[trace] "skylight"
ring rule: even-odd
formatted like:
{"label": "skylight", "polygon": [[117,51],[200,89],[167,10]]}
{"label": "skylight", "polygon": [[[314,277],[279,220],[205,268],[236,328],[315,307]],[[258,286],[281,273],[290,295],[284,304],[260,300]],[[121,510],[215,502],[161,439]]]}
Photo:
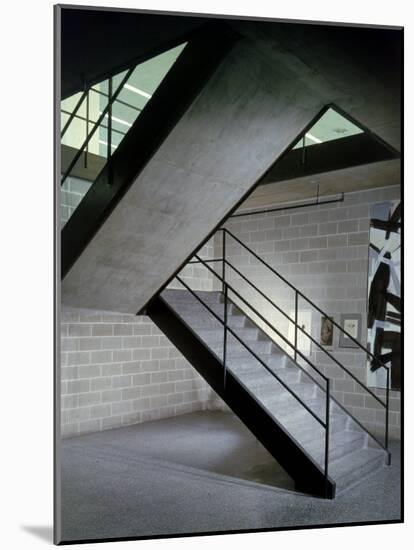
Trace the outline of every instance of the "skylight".
{"label": "skylight", "polygon": [[[362,129],[340,114],[334,108],[329,108],[308,131],[305,135],[305,146],[309,146],[343,138],[358,134],[363,133]],[[293,148],[294,150],[303,146],[303,139],[302,137]]]}
{"label": "skylight", "polygon": [[[78,93],[61,101],[62,187],[62,224],[68,220],[82,200],[91,184],[102,170],[109,158],[118,147],[158,88],[186,45],[185,43],[153,57],[131,69],[117,74],[92,86],[84,93]],[[73,190],[68,176],[81,178],[82,182]]]}
{"label": "skylight", "polygon": [[[111,147],[115,148],[122,140],[158,87],[184,48],[186,42],[176,47],[162,53],[138,65],[123,86],[112,106],[112,113],[111,120],[112,124]],[[84,100],[62,140],[62,144],[77,149],[81,146],[92,127],[107,106],[109,95],[109,81],[105,80],[89,88],[88,101]],[[98,130],[88,144],[88,152],[103,157],[107,156],[108,113],[106,115]],[[79,100],[83,94],[79,93],[62,101],[62,129],[66,123]],[[112,93],[118,88],[126,74],[125,71],[116,75],[112,79]]]}

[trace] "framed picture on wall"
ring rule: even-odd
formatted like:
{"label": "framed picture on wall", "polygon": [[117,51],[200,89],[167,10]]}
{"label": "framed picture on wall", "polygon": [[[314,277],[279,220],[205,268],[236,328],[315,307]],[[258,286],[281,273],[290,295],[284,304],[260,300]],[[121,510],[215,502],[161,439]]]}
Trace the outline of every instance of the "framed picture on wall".
{"label": "framed picture on wall", "polygon": [[[351,336],[358,341],[361,341],[362,314],[341,314],[341,327]],[[339,346],[345,348],[357,348],[358,346],[352,339],[342,332],[340,332],[339,342]]]}
{"label": "framed picture on wall", "polygon": [[327,348],[332,349],[333,345],[333,317],[323,316],[321,318],[320,342],[321,345]]}

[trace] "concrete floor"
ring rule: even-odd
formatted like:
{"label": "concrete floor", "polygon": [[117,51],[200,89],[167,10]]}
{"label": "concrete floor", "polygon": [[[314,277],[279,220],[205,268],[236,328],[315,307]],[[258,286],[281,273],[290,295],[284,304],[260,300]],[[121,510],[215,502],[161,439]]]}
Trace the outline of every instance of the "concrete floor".
{"label": "concrete floor", "polygon": [[392,442],[393,463],[331,501],[315,498],[295,492],[292,481],[261,445],[234,415],[217,411],[194,413],[164,420],[64,440],[62,444],[62,537],[63,541],[124,537],[134,537],[259,529],[340,523],[394,520],[400,520],[400,455],[398,442]]}

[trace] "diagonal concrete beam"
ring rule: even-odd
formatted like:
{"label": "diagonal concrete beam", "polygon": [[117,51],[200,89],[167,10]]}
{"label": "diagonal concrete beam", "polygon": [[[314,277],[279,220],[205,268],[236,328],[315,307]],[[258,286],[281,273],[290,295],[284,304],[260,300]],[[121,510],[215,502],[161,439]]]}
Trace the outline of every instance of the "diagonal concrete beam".
{"label": "diagonal concrete beam", "polygon": [[[360,78],[357,59],[352,66],[344,65],[342,80],[338,76],[337,64],[333,64],[318,75],[311,66],[305,75],[301,73],[303,60],[279,44],[280,36],[251,27],[228,55],[188,110],[132,185],[66,276],[62,284],[62,301],[68,305],[131,313],[137,312],[156,294],[183,263],[236,206],[246,197],[264,173],[316,116],[327,103],[335,102],[356,117],[365,109],[364,123],[376,122],[369,109],[370,95],[375,86],[366,72],[367,87],[346,85],[346,67]],[[391,136],[395,130],[395,111],[389,108],[385,92],[379,96],[385,103],[384,127],[392,128],[382,136]],[[377,112],[376,132],[383,122]]]}
{"label": "diagonal concrete beam", "polygon": [[399,151],[401,146],[401,97],[403,61],[402,46],[403,35],[402,28],[353,27],[349,26],[293,24],[279,23],[269,24],[234,21],[230,25],[247,39],[263,62],[268,64],[269,70],[276,65],[292,78],[296,78],[309,93],[318,95],[326,104],[332,103],[336,104],[372,132]]}

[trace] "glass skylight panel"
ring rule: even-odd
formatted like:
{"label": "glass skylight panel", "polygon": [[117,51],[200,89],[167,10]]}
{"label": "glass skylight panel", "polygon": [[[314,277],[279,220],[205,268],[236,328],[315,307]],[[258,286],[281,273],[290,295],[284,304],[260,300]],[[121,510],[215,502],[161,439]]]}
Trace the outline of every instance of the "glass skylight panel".
{"label": "glass skylight panel", "polygon": [[[363,133],[363,130],[348,119],[340,114],[334,108],[329,108],[305,135],[305,146],[309,146],[339,139],[362,133]],[[303,138],[301,138],[297,144],[292,148],[296,149],[303,146]]]}
{"label": "glass skylight panel", "polygon": [[[115,135],[110,137],[117,146],[120,141],[119,136],[126,134],[154,93],[184,48],[186,42],[176,47],[150,59],[136,67],[118,95],[112,106],[112,128]],[[62,139],[62,144],[79,149],[86,138],[88,130],[92,129],[93,125],[108,104],[109,96],[109,79],[95,85],[90,89],[88,100],[84,99],[70,126]],[[102,146],[102,142],[108,142],[108,136],[103,135],[108,132],[108,116],[106,116],[88,147],[88,152],[103,156],[107,155],[107,150]],[[62,129],[82,95],[80,92],[62,101]],[[112,92],[116,91],[126,75],[126,70],[112,77]]]}
{"label": "glass skylight panel", "polygon": [[[112,87],[111,81],[107,79],[91,87],[87,94],[80,92],[66,99],[61,102],[61,129],[63,129],[82,98],[82,102],[64,133],[61,142],[63,147],[62,154],[65,160],[62,177],[64,184],[65,195],[70,194],[70,186],[66,185],[66,176],[74,176],[94,181],[108,159],[118,147],[169,71],[187,44],[183,43],[136,66],[125,82],[128,71],[124,71],[112,77]],[[109,110],[107,108],[112,88],[112,94],[118,93]],[[95,132],[92,134],[93,127],[105,111],[104,116]],[[73,209],[67,209],[67,215],[62,217],[65,222],[72,213]],[[85,151],[82,147],[89,134],[91,136]],[[122,89],[118,88],[124,82]],[[65,174],[65,169],[71,172]]]}

